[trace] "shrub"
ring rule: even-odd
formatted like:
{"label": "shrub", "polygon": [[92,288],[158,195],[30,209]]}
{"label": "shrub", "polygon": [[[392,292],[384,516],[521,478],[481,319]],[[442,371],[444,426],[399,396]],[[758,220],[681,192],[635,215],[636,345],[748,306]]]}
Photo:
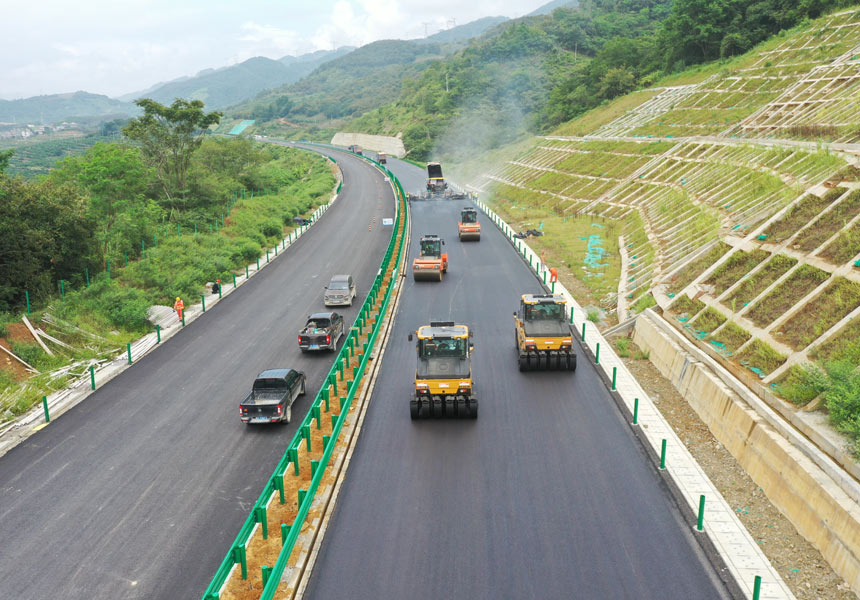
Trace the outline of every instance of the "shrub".
{"label": "shrub", "polygon": [[238,245],[239,256],[246,262],[253,262],[262,252],[262,245],[250,239],[246,239],[241,241]]}
{"label": "shrub", "polygon": [[629,338],[623,337],[616,340],[616,347],[618,355],[622,357],[626,357],[630,356],[629,343]]}
{"label": "shrub", "polygon": [[262,225],[262,232],[264,236],[269,237],[278,237],[282,234],[283,228],[281,224],[275,219],[267,219]]}
{"label": "shrub", "polygon": [[598,309],[590,308],[587,311],[587,317],[586,315],[587,320],[594,323],[598,323],[600,320],[600,312]]}
{"label": "shrub", "polygon": [[638,360],[646,360],[650,359],[650,350],[639,350],[634,354],[634,358]]}

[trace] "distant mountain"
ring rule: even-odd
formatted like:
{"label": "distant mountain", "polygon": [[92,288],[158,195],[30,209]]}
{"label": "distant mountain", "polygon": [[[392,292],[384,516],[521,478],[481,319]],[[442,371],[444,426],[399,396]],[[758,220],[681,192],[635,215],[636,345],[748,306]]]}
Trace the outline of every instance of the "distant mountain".
{"label": "distant mountain", "polygon": [[78,118],[107,117],[129,117],[139,115],[139,110],[135,105],[102,95],[80,91],[72,93],[37,96],[18,100],[0,100],[0,121],[17,123],[46,124],[74,120]]}
{"label": "distant mountain", "polygon": [[222,109],[254,97],[261,91],[297,81],[324,63],[342,56],[352,51],[354,47],[343,47],[332,51],[320,51],[295,57],[289,56],[274,60],[263,57],[255,57],[233,66],[216,69],[207,69],[194,76],[175,80],[133,96],[134,98],[147,97],[165,104],[171,103],[175,98],[196,99],[202,100],[210,110]]}
{"label": "distant mountain", "polygon": [[494,17],[485,17],[465,24],[441,31],[426,38],[415,40],[419,42],[434,43],[447,43],[468,40],[479,36],[493,27],[510,19],[503,16],[496,16]]}
{"label": "distant mountain", "polygon": [[563,7],[574,8],[579,5],[578,0],[552,0],[552,1],[536,9],[527,15],[527,17],[551,14],[555,9]]}

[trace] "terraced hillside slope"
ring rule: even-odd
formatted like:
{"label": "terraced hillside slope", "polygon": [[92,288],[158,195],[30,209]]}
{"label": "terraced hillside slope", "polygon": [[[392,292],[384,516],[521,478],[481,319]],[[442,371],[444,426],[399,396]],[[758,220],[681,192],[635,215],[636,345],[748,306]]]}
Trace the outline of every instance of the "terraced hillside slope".
{"label": "terraced hillside slope", "polygon": [[857,8],[827,16],[774,38],[732,61],[676,76],[665,85],[635,92],[570,122],[499,165],[469,179],[472,186],[513,222],[543,230],[537,244],[547,252],[547,262],[560,264],[597,305],[625,320],[655,302],[737,370],[800,402],[810,400],[791,386],[802,374],[797,366],[811,360],[860,359],[860,206],[860,12]]}

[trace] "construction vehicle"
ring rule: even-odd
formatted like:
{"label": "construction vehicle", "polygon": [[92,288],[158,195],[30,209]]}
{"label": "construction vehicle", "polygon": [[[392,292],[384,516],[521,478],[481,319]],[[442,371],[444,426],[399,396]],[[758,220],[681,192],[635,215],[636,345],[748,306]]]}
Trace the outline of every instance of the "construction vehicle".
{"label": "construction vehicle", "polygon": [[442,194],[449,188],[443,177],[441,164],[437,162],[427,164],[427,173],[428,177],[426,187],[429,194]]}
{"label": "construction vehicle", "polygon": [[377,162],[381,164],[387,164],[387,154],[384,152],[378,152],[377,158]]}
{"label": "construction vehicle", "polygon": [[448,254],[442,252],[442,245],[444,245],[444,240],[437,235],[424,235],[419,239],[420,249],[420,256],[413,259],[413,277],[414,281],[428,280],[429,281],[441,281],[448,268]]}
{"label": "construction vehicle", "polygon": [[472,207],[464,207],[461,211],[461,218],[458,224],[458,234],[460,241],[464,241],[468,240],[479,241],[481,234],[481,227],[478,221],[478,214],[476,209]]}
{"label": "construction vehicle", "polygon": [[563,296],[556,294],[524,294],[521,298],[519,312],[514,312],[515,326],[515,333],[520,371],[539,370],[567,370],[574,371],[576,367],[576,356],[572,344],[573,331],[565,315],[566,302]]}
{"label": "construction vehicle", "polygon": [[[415,333],[417,337],[417,364],[413,396],[410,400],[410,415],[412,419],[427,418],[478,418],[478,401],[474,393],[470,359],[473,348],[471,341],[472,334],[467,326],[450,321],[431,321],[429,326],[422,326]],[[409,341],[414,336],[410,332]]]}
{"label": "construction vehicle", "polygon": [[356,154],[360,155],[364,155],[363,154],[361,146],[357,145],[350,145],[348,148],[349,151]]}

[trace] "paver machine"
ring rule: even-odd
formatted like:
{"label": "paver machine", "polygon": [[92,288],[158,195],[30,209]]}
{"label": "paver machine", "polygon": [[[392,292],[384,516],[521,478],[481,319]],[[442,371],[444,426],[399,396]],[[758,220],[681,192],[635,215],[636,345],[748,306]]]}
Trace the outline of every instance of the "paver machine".
{"label": "paver machine", "polygon": [[448,268],[448,254],[441,251],[445,241],[437,235],[424,235],[419,239],[420,251],[420,256],[413,259],[413,277],[414,281],[441,281]]}
{"label": "paver machine", "polygon": [[573,331],[565,315],[566,302],[563,296],[555,294],[524,294],[521,298],[519,312],[514,312],[515,326],[515,335],[518,352],[519,371],[540,370],[565,370],[574,371],[576,367],[576,356],[572,344]]}
{"label": "paver machine", "polygon": [[427,163],[427,180],[426,187],[428,194],[433,195],[440,194],[444,194],[448,188],[448,184],[444,180],[442,172],[441,164],[437,162]]}
{"label": "paver machine", "polygon": [[479,241],[481,234],[481,226],[478,220],[478,215],[477,210],[473,207],[464,207],[461,211],[461,217],[458,223],[458,234],[460,241]]}
{"label": "paver machine", "polygon": [[[472,335],[468,326],[449,321],[431,321],[430,325],[420,327],[415,333],[417,340],[417,364],[415,376],[414,395],[410,400],[410,415],[412,419],[429,418],[478,418],[478,401],[474,393],[470,360],[473,349],[471,342]],[[409,333],[409,340],[413,340],[413,334]]]}

